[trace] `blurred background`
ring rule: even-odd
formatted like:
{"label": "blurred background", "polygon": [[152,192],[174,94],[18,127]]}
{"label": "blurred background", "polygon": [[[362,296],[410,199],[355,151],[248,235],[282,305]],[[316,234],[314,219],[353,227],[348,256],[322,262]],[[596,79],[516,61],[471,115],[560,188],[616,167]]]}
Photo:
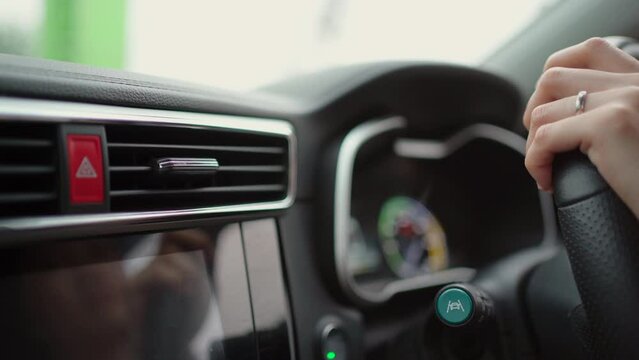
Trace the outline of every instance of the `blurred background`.
{"label": "blurred background", "polygon": [[250,90],[295,75],[337,65],[384,60],[423,60],[444,61],[472,65],[479,63],[538,17],[551,10],[558,0],[269,0],[0,0],[0,52],[48,58],[168,77],[233,90]]}

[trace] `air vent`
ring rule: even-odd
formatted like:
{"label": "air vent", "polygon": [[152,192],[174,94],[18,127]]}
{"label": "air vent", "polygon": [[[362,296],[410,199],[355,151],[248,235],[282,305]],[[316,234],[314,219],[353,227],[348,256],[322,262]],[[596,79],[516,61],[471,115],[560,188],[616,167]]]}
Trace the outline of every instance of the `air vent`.
{"label": "air vent", "polygon": [[10,217],[36,215],[45,215],[58,213],[58,163],[57,134],[55,125],[2,121],[0,125],[0,217],[5,218]]}
{"label": "air vent", "polygon": [[[108,125],[106,131],[109,156],[110,191],[111,206],[112,212],[146,211],[212,207],[217,206],[261,203],[286,199],[288,184],[288,141],[285,137],[202,128],[158,126]],[[158,167],[159,162],[166,163],[168,158],[178,162],[188,160],[209,166],[208,170],[194,171],[185,168],[181,171],[166,172]]]}

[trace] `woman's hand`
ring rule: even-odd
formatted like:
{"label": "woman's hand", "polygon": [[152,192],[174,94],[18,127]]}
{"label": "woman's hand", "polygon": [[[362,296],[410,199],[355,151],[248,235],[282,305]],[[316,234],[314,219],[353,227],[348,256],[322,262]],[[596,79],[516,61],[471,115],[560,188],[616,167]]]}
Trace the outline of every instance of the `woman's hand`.
{"label": "woman's hand", "polygon": [[[577,149],[586,154],[612,188],[639,218],[639,62],[602,39],[594,38],[585,42],[558,52],[549,58],[526,109],[523,121],[529,133],[525,163],[528,170],[542,190],[552,191],[552,162],[555,154]],[[583,90],[588,92],[583,111],[578,113],[575,106],[577,93]]]}

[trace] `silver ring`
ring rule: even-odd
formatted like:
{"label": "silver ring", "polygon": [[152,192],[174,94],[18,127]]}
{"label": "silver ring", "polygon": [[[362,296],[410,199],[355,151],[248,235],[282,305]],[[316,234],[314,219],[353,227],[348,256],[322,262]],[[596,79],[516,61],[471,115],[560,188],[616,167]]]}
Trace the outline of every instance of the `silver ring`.
{"label": "silver ring", "polygon": [[586,100],[588,93],[587,91],[580,91],[577,95],[575,105],[576,113],[578,114],[584,112]]}

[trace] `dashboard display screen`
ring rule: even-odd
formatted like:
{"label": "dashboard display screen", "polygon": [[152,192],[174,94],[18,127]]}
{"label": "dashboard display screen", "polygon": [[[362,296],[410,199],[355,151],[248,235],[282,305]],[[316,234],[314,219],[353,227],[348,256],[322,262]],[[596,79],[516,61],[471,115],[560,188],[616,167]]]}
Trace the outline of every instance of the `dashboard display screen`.
{"label": "dashboard display screen", "polygon": [[404,278],[437,271],[445,269],[448,264],[448,257],[445,233],[438,219],[420,202],[409,197],[397,196],[387,200],[381,208],[378,223],[378,230],[382,249],[389,267],[400,277]]}
{"label": "dashboard display screen", "polygon": [[3,261],[10,257],[14,260],[11,265],[5,261],[4,275],[0,280],[2,299],[0,331],[4,339],[12,339],[4,346],[14,358],[63,359],[185,359],[194,360],[225,359],[229,342],[250,349],[255,345],[252,335],[251,313],[238,225],[220,229],[192,229],[150,234],[54,243],[3,252]]}
{"label": "dashboard display screen", "polygon": [[[348,265],[350,273],[356,276],[365,276],[379,272],[386,268],[396,277],[403,278],[408,278],[424,274],[445,270],[449,264],[449,257],[445,231],[441,224],[434,214],[421,202],[408,196],[391,196],[382,202],[377,213],[377,219],[372,219],[351,217],[348,253]],[[376,227],[372,226],[375,220]],[[364,226],[360,221],[364,221]]]}

